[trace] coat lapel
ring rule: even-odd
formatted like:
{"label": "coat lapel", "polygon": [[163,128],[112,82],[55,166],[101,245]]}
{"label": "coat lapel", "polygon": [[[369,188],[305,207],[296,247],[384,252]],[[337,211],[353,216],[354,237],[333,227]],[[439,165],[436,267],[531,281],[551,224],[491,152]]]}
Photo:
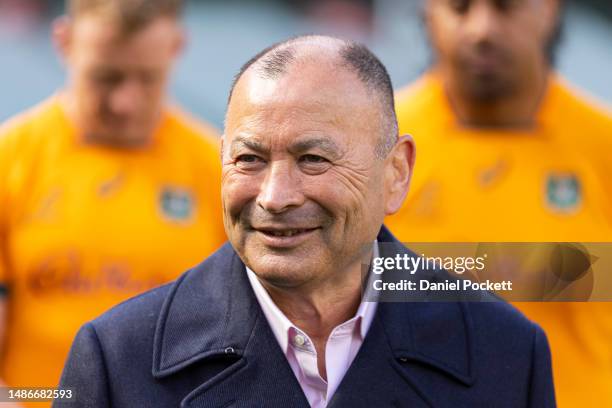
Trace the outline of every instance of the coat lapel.
{"label": "coat lapel", "polygon": [[373,322],[361,348],[329,404],[328,408],[337,408],[352,407],[356,408],[377,407],[407,407],[416,408],[431,407],[427,394],[422,390],[408,377],[403,376],[399,363],[395,360],[393,352],[387,339],[380,319],[376,318]]}
{"label": "coat lapel", "polygon": [[233,366],[210,381],[197,388],[184,399],[182,407],[215,407],[215,401],[226,402],[228,405],[217,405],[221,407],[285,407],[308,408],[309,404],[287,361],[269,327],[263,314],[259,314],[253,333],[247,344],[242,358]]}
{"label": "coat lapel", "polygon": [[329,404],[329,408],[356,407],[434,407],[449,406],[440,398],[449,394],[440,393],[441,387],[451,390],[455,387],[464,388],[472,385],[474,378],[471,368],[470,353],[471,345],[466,328],[464,310],[459,304],[445,303],[385,303],[378,306],[377,314],[354,361]]}
{"label": "coat lapel", "polygon": [[[432,407],[449,406],[443,399],[442,388],[451,390],[455,387],[465,388],[471,386],[475,380],[472,368],[473,345],[470,338],[472,326],[468,306],[460,302],[397,302],[379,303],[374,320],[354,361],[329,404],[329,408],[356,407]],[[395,244],[393,250],[381,248],[381,256],[393,256],[405,253],[414,256],[383,227],[378,237],[378,242]],[[418,271],[419,278],[435,279],[435,275],[428,275],[424,272]]]}
{"label": "coat lapel", "polygon": [[269,326],[248,281],[244,265],[228,243],[205,262],[185,275],[175,284],[164,305],[158,321],[154,343],[153,376],[161,380],[180,373],[186,369],[227,360],[228,364],[215,375],[201,383],[187,394],[181,403],[181,407],[208,407],[212,408],[247,407],[308,407],[308,402]]}

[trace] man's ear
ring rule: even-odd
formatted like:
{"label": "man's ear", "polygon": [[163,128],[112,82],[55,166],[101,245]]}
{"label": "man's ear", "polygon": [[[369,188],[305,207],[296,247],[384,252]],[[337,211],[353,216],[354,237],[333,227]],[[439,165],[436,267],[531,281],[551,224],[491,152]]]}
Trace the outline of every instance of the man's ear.
{"label": "man's ear", "polygon": [[66,62],[69,57],[72,37],[73,25],[70,17],[64,15],[55,19],[52,24],[52,36],[53,42],[62,60]]}
{"label": "man's ear", "polygon": [[386,159],[385,170],[385,215],[391,215],[398,211],[401,207],[408,192],[415,162],[416,152],[415,145],[412,136],[405,135],[400,137]]}
{"label": "man's ear", "polygon": [[220,147],[219,151],[221,163],[223,163],[224,157],[224,148],[225,138],[225,134],[222,134],[220,140]]}

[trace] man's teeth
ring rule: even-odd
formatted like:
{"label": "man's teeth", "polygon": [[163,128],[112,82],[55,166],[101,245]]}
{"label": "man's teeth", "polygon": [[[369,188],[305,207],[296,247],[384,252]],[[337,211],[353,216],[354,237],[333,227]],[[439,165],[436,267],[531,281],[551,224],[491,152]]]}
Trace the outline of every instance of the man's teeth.
{"label": "man's teeth", "polygon": [[307,231],[303,229],[293,229],[295,230],[277,231],[267,231],[268,234],[279,237],[290,237],[300,233]]}

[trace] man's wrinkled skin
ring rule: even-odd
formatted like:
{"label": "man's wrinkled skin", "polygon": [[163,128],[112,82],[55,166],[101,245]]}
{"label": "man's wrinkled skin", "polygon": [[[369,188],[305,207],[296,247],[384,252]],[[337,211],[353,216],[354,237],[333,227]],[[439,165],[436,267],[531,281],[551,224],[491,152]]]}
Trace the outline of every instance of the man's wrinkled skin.
{"label": "man's wrinkled skin", "polygon": [[228,108],[222,153],[223,167],[222,192],[226,231],[231,243],[242,259],[257,275],[279,307],[291,321],[311,336],[317,350],[320,374],[325,378],[325,343],[332,329],[353,316],[360,302],[360,261],[368,255],[385,216],[398,210],[407,192],[414,162],[414,146],[409,136],[400,137],[384,159],[374,154],[381,139],[381,103],[379,97],[360,80],[357,74],[342,66],[337,53],[338,43],[326,41],[322,43],[303,44],[298,48],[303,58],[298,57],[279,78],[269,79],[262,77],[255,66],[246,71],[237,84]]}

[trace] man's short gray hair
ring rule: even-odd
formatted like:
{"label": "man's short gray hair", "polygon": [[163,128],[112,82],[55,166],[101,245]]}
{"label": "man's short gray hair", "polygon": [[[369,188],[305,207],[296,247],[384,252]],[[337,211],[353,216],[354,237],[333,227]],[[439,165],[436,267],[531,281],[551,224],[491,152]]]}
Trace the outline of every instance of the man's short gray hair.
{"label": "man's short gray hair", "polygon": [[329,37],[308,35],[296,37],[275,44],[261,51],[244,64],[234,78],[229,92],[228,105],[231,100],[236,85],[245,72],[253,67],[262,78],[271,79],[280,78],[299,57],[296,49],[300,46],[325,41],[338,45],[338,54],[342,66],[356,74],[367,89],[375,93],[380,104],[380,113],[381,135],[375,151],[376,156],[384,160],[396,143],[398,136],[398,127],[395,109],[392,83],[389,75],[385,67],[377,57],[365,46],[356,42]]}

